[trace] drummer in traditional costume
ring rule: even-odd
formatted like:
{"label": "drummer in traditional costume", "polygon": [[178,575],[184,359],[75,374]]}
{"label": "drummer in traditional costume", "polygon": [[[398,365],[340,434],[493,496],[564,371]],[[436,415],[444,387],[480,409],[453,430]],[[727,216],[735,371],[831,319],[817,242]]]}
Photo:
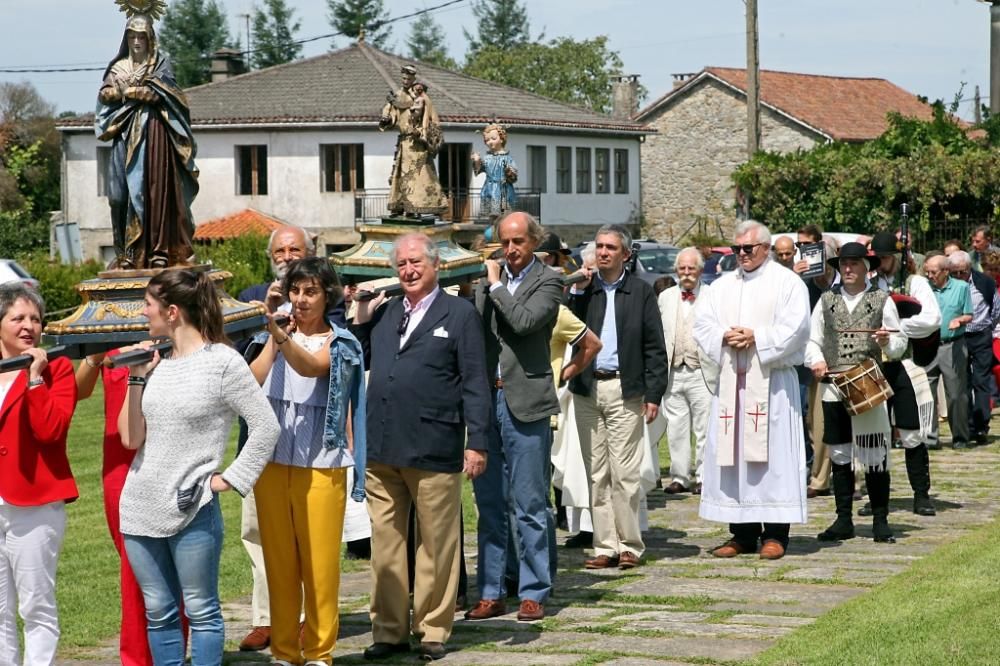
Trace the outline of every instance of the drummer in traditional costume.
{"label": "drummer in traditional costume", "polygon": [[[901,331],[897,307],[888,294],[869,282],[867,274],[878,262],[861,243],[847,243],[842,247],[839,257],[828,260],[840,271],[841,284],[823,294],[813,311],[806,363],[823,386],[824,440],[829,448],[833,467],[833,486],[837,518],[835,522],[817,537],[822,541],[838,541],[853,538],[855,534],[852,513],[854,482],[853,460],[864,466],[873,519],[873,537],[876,542],[894,543],[895,539],[888,523],[890,478],[887,462],[892,431],[885,401],[869,406],[852,403],[850,413],[843,396],[830,381],[839,373],[848,373],[860,381],[870,375],[888,398],[887,384],[879,370],[884,358],[899,359],[907,349],[907,338]],[[878,395],[866,395],[862,398],[877,402]]]}
{"label": "drummer in traditional costume", "polygon": [[[895,234],[891,232],[879,232],[872,238],[871,249],[878,259],[879,263],[874,282],[883,290],[891,293],[901,320],[900,329],[908,338],[909,346],[901,361],[885,361],[882,368],[894,395],[887,402],[893,424],[899,430],[899,439],[905,451],[905,465],[913,494],[913,513],[931,517],[937,513],[929,496],[930,484],[929,458],[927,444],[933,433],[935,413],[934,398],[925,367],[935,360],[940,337],[941,312],[931,286],[925,277],[916,275],[912,267],[904,280],[900,279],[900,251]],[[858,513],[863,516],[872,515],[869,502]]]}
{"label": "drummer in traditional costume", "polygon": [[809,309],[805,285],[799,276],[769,259],[770,234],[766,226],[751,220],[737,226],[733,250],[740,260],[740,268],[723,276],[696,301],[693,337],[705,355],[720,367],[719,384],[713,395],[705,450],[700,517],[729,524],[732,539],[711,552],[716,558],[756,552],[760,541],[760,558],[779,559],[787,548],[790,523],[806,523],[805,456],[798,379],[794,366],[802,364],[809,335]]}

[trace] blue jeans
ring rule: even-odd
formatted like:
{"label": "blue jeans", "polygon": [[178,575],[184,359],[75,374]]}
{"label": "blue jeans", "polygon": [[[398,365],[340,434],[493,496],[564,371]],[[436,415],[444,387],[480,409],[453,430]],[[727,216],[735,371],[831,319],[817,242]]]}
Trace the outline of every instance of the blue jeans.
{"label": "blue jeans", "polygon": [[147,631],[151,653],[156,666],[181,666],[186,659],[179,611],[182,594],[184,607],[191,631],[191,666],[214,666],[222,663],[224,640],[224,624],[218,594],[218,575],[223,536],[223,525],[218,496],[214,496],[212,501],[199,510],[192,522],[175,535],[163,538],[129,535],[124,535],[124,542],[129,562],[142,591],[146,609]]}
{"label": "blue jeans", "polygon": [[551,593],[554,522],[547,505],[547,491],[550,481],[551,430],[548,417],[532,422],[521,422],[509,412],[502,389],[494,394],[494,417],[489,436],[489,447],[486,471],[473,482],[479,515],[477,580],[481,599],[505,599],[504,578],[507,559],[509,519],[508,501],[513,504],[519,559],[519,598],[544,603]]}

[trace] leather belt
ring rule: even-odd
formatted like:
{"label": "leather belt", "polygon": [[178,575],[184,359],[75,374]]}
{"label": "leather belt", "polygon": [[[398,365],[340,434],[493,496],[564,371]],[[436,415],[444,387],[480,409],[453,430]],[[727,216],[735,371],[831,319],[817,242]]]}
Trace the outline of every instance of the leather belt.
{"label": "leather belt", "polygon": [[494,387],[499,390],[504,388],[504,383],[502,379],[498,378],[494,380]]}
{"label": "leather belt", "polygon": [[594,376],[595,380],[609,380],[617,378],[619,375],[618,371],[602,371],[594,370]]}

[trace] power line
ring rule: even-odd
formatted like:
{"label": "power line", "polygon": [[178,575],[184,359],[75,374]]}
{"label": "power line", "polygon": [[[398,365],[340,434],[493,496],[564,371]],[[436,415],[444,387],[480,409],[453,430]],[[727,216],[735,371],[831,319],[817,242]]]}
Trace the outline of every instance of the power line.
{"label": "power line", "polygon": [[[107,66],[93,67],[69,67],[41,66],[34,68],[22,68],[14,66],[4,68],[0,68],[0,73],[54,73],[103,71]],[[429,13],[466,2],[468,0],[450,0],[446,2],[407,14],[390,18],[383,21],[376,21],[365,26],[366,30],[376,30],[386,25]],[[341,36],[345,34],[341,31],[292,41],[289,43],[299,45],[321,40]],[[194,60],[183,60],[174,62],[186,64],[196,62],[203,62],[211,56],[200,56]],[[244,56],[259,52],[263,49],[248,49],[239,52]]]}

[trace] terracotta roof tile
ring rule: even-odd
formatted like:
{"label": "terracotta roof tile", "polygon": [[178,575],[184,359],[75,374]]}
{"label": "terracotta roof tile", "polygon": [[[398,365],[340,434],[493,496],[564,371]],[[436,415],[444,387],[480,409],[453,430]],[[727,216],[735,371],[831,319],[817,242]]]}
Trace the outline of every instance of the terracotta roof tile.
{"label": "terracotta roof tile", "polygon": [[[836,140],[862,141],[876,138],[888,128],[886,117],[890,111],[929,120],[932,116],[931,107],[918,99],[915,95],[884,79],[827,76],[764,70],[760,71],[761,102]],[[636,120],[645,121],[671,98],[694,85],[706,76],[711,76],[745,93],[747,86],[747,70],[738,68],[707,67],[684,84],[658,99],[637,114]]]}
{"label": "terracotta roof tile", "polygon": [[287,223],[253,209],[245,209],[234,214],[200,223],[196,228],[194,240],[203,242],[233,238],[247,234],[268,235],[276,229]]}

